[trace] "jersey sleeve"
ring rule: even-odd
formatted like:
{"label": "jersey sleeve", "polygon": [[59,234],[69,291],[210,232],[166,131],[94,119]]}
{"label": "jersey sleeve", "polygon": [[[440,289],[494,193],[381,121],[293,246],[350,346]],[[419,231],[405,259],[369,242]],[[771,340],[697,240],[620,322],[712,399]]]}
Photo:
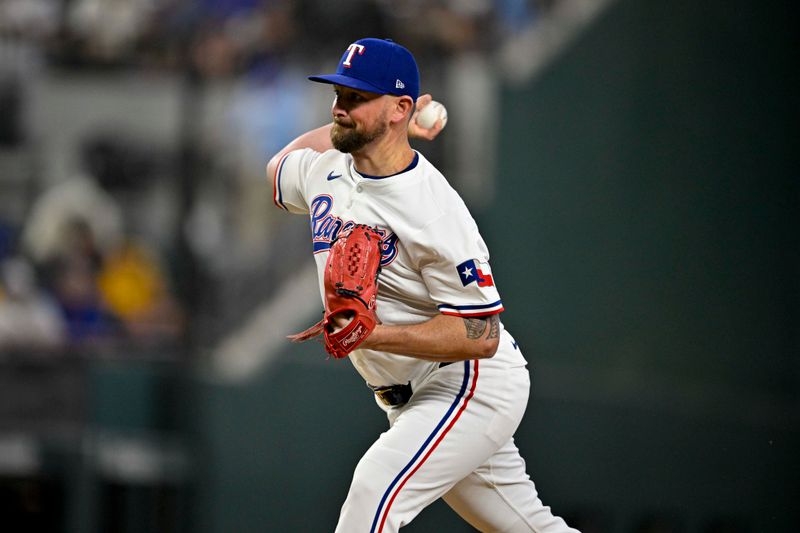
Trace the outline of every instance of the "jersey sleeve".
{"label": "jersey sleeve", "polygon": [[307,148],[288,152],[280,160],[273,180],[274,202],[277,207],[296,214],[306,214],[309,210],[306,193],[306,181],[310,170],[314,163],[321,154],[311,149]]}
{"label": "jersey sleeve", "polygon": [[475,317],[497,314],[504,310],[490,267],[488,250],[475,222],[465,209],[445,214],[426,227],[422,232],[419,266],[430,295],[441,313],[454,316]]}

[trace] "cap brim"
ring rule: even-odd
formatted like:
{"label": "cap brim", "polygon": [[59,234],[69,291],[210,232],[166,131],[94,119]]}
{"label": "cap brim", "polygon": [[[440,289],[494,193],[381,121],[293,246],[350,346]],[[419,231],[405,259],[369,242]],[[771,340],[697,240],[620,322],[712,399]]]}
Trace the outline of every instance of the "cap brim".
{"label": "cap brim", "polygon": [[309,76],[308,79],[315,82],[340,85],[346,87],[370,92],[380,94],[389,94],[388,92],[362,80],[339,74],[332,74],[330,75],[325,75]]}

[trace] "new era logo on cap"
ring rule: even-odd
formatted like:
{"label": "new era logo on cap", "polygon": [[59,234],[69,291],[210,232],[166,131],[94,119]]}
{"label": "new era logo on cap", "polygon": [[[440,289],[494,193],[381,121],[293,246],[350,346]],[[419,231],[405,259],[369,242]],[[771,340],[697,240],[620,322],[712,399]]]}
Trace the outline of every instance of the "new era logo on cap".
{"label": "new era logo on cap", "polygon": [[365,38],[349,45],[342,56],[335,74],[310,76],[311,81],[339,85],[380,94],[407,95],[416,100],[419,94],[419,71],[413,55],[404,47],[390,40]]}

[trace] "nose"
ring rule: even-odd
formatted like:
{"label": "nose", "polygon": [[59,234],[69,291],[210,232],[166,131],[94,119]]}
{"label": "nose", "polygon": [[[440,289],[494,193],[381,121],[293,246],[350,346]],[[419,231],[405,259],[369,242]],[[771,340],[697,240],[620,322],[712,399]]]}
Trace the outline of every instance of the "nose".
{"label": "nose", "polygon": [[332,105],[332,113],[333,117],[338,118],[342,118],[346,116],[346,111],[340,104],[338,97],[334,97]]}

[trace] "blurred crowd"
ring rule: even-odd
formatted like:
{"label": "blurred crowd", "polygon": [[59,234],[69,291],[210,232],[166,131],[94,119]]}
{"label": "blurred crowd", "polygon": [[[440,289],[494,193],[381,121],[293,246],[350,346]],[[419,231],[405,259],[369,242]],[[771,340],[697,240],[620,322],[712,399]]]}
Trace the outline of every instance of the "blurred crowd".
{"label": "blurred crowd", "polygon": [[[265,207],[261,198],[260,159],[296,134],[303,120],[293,120],[307,105],[290,82],[281,81],[281,73],[293,65],[328,65],[346,41],[364,36],[392,36],[412,49],[432,74],[431,86],[436,84],[437,67],[459,57],[485,57],[502,42],[533,26],[558,0],[410,0],[404,3],[379,0],[0,0],[0,219],[0,351],[114,350],[120,347],[174,347],[182,344],[199,308],[186,298],[210,279],[187,274],[186,258],[202,260],[205,249],[212,264],[234,256],[219,248],[228,244],[213,202],[226,201],[224,192],[197,179],[189,198],[178,194],[170,211],[186,218],[156,240],[141,230],[153,213],[139,207],[152,202],[152,191],[145,193],[154,176],[180,186],[181,174],[198,170],[198,153],[202,152],[203,174],[213,173],[230,151],[220,146],[192,146],[190,136],[177,140],[171,154],[154,154],[114,133],[98,132],[79,141],[77,170],[46,177],[35,159],[49,148],[26,129],[25,110],[33,105],[28,84],[33,73],[43,71],[151,75],[170,72],[199,84],[214,80],[244,81],[231,113],[239,135],[247,138],[247,148],[233,156],[257,175],[240,188],[240,200],[228,210],[261,213]],[[242,237],[259,243],[270,237],[250,222]],[[236,280],[242,296],[259,293],[244,278]],[[452,77],[475,75],[474,61],[468,62]],[[23,166],[25,185],[19,188],[20,158],[34,158],[34,162]],[[269,265],[257,265],[265,278],[270,276]],[[473,91],[481,92],[481,81],[473,78]],[[193,285],[182,291],[181,286],[191,276]],[[194,228],[183,244],[184,228]],[[193,248],[187,256],[181,246]]]}
{"label": "blurred crowd", "polygon": [[[119,167],[108,165],[114,148],[101,141],[87,144],[83,150],[85,173],[74,175],[47,188],[35,198],[21,227],[0,217],[0,350],[48,352],[69,349],[95,352],[118,348],[122,345],[142,348],[174,344],[180,340],[184,322],[183,312],[170,287],[170,277],[162,259],[149,243],[136,237],[126,228],[125,211],[119,199],[129,185],[116,172]],[[137,168],[133,161],[126,168]]]}
{"label": "blurred crowd", "polygon": [[14,36],[37,42],[45,49],[49,61],[66,66],[179,68],[190,63],[205,74],[215,76],[236,75],[275,59],[284,62],[292,55],[306,59],[339,48],[345,33],[394,36],[416,51],[447,54],[470,48],[489,49],[504,39],[536,22],[542,13],[552,9],[558,0],[413,0],[393,3],[387,0],[345,0],[334,2],[319,0],[3,0],[0,4],[0,33],[7,38]]}

